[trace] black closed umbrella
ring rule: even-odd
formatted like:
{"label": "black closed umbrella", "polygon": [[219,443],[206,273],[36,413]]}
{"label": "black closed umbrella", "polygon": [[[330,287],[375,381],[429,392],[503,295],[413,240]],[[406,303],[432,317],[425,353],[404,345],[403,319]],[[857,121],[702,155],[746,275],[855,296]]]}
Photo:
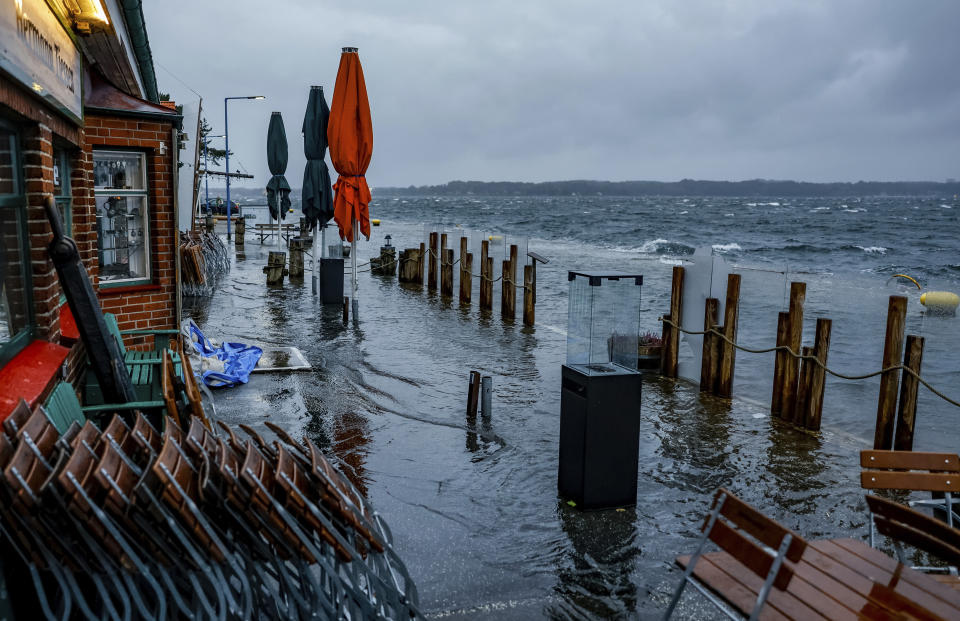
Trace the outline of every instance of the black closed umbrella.
{"label": "black closed umbrella", "polygon": [[267,200],[272,219],[277,219],[279,244],[279,220],[285,217],[291,205],[289,196],[291,189],[284,175],[288,161],[288,145],[282,117],[280,112],[273,112],[269,123],[267,139],[267,146],[268,166],[272,176],[267,186]]}
{"label": "black closed umbrella", "polygon": [[307,160],[304,171],[302,191],[302,210],[310,229],[324,225],[334,216],[331,180],[328,168],[324,160],[327,147],[327,128],[329,116],[329,109],[321,86],[312,86],[310,92],[302,128],[304,139],[304,153]]}

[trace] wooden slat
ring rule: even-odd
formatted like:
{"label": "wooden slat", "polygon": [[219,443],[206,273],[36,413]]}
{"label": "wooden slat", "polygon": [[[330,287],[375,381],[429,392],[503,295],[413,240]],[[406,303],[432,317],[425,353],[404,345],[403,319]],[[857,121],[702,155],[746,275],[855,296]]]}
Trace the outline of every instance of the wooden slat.
{"label": "wooden slat", "polygon": [[960,455],[949,453],[917,452],[909,451],[876,450],[865,450],[860,452],[860,466],[866,468],[882,468],[912,470],[924,470],[960,472]]}
{"label": "wooden slat", "polygon": [[[799,619],[814,619],[823,618],[839,620],[844,619],[855,619],[856,615],[841,606],[834,600],[826,596],[808,583],[794,578],[785,590],[775,588],[771,590],[767,600],[767,606],[772,606],[790,618]],[[706,555],[712,563],[732,577],[754,593],[758,593],[764,582],[766,576],[759,576],[746,571],[744,566],[731,556],[723,553],[710,553]]]}
{"label": "wooden slat", "polygon": [[[709,539],[715,543],[737,560],[756,574],[760,576],[766,576],[773,563],[773,557],[744,535],[728,526],[722,520],[717,520],[710,532]],[[773,585],[779,589],[784,589],[789,583],[792,576],[792,570],[785,565],[781,565]]]}
{"label": "wooden slat", "polygon": [[[708,589],[745,615],[749,614],[755,604],[757,595],[714,564],[705,555],[698,560],[693,572],[693,576]],[[772,606],[767,606],[762,609],[759,618],[765,621],[789,620],[789,618]],[[681,556],[676,559],[677,564],[681,567],[685,568],[691,556]]]}
{"label": "wooden slat", "polygon": [[[960,531],[940,521],[900,504],[871,495],[866,495],[867,503],[877,522],[878,527],[884,535],[903,541],[933,554],[955,566],[960,564]],[[884,524],[881,529],[881,520]]]}
{"label": "wooden slat", "polygon": [[893,489],[931,491],[946,491],[955,492],[960,490],[960,473],[940,473],[906,472],[871,470],[861,471],[861,488],[866,489]]}
{"label": "wooden slat", "polygon": [[900,618],[895,612],[888,609],[880,602],[870,598],[870,592],[873,587],[872,581],[816,549],[815,545],[809,545],[804,553],[803,560],[796,566],[795,579],[802,578],[851,610],[868,613],[871,619],[895,619]]}
{"label": "wooden slat", "polygon": [[850,539],[816,541],[818,549],[857,572],[886,587],[897,594],[925,609],[946,619],[960,618],[960,595],[924,575],[901,564],[878,550],[871,548],[862,542]]}
{"label": "wooden slat", "polygon": [[764,515],[725,489],[721,488],[718,493],[727,495],[720,513],[754,537],[774,550],[778,549],[785,534],[791,534],[792,540],[787,552],[787,558],[795,562],[799,561],[807,543],[800,536],[779,524],[774,520]]}

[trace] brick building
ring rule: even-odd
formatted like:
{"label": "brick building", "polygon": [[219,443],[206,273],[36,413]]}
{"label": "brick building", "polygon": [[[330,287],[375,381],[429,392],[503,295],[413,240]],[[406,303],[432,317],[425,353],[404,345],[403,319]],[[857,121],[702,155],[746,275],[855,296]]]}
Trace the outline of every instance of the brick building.
{"label": "brick building", "polygon": [[175,209],[177,134],[181,118],[171,106],[160,104],[140,0],[96,0],[78,3],[61,0],[0,0],[0,187],[0,419],[6,415],[21,396],[33,404],[42,400],[59,378],[75,379],[84,357],[53,266],[45,250],[53,235],[42,205],[52,195],[59,206],[68,235],[74,238],[104,310],[117,315],[121,328],[169,328],[177,326],[176,227]]}

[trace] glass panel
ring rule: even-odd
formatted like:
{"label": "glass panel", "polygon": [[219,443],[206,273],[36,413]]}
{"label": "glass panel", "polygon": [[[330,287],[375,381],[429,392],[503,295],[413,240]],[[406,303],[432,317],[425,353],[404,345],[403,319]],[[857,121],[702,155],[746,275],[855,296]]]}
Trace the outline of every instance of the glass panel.
{"label": "glass panel", "polygon": [[56,150],[55,149],[53,158],[54,162],[53,166],[54,180],[54,192],[55,196],[62,196],[64,192],[64,188],[62,182],[62,178],[63,172],[61,164],[63,160],[62,153]]}
{"label": "glass panel", "polygon": [[57,198],[56,203],[60,211],[61,220],[63,224],[65,233],[68,237],[72,235],[72,224],[71,201],[69,198]]}
{"label": "glass panel", "polygon": [[140,190],[145,189],[145,157],[143,153],[108,151],[94,152],[94,170],[95,188],[126,190]]}
{"label": "glass panel", "polygon": [[14,152],[16,135],[0,126],[0,195],[12,195],[18,193],[15,171]]}
{"label": "glass panel", "polygon": [[111,282],[126,280],[148,278],[149,271],[148,256],[146,249],[148,235],[146,213],[146,196],[96,196],[97,224],[100,266],[100,280]]}
{"label": "glass panel", "polygon": [[587,375],[623,372],[637,369],[640,303],[641,299],[641,288],[634,277],[627,276],[599,275],[589,276],[578,274],[569,283],[567,347],[567,365]]}
{"label": "glass panel", "polygon": [[0,206],[0,347],[29,326],[29,306],[28,283],[25,277],[22,248],[22,238],[20,209],[12,206]]}

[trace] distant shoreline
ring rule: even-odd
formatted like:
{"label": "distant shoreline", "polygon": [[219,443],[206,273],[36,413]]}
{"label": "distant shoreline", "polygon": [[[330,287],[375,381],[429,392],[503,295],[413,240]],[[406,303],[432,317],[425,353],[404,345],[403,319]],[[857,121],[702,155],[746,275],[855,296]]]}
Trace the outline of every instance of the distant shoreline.
{"label": "distant shoreline", "polygon": [[374,187],[374,196],[461,196],[467,195],[488,196],[624,196],[733,197],[835,197],[904,196],[952,199],[960,193],[960,182],[951,180],[947,182],[877,182],[871,181],[823,183],[771,180],[714,181],[684,179],[676,182],[640,181],[617,182],[582,180],[531,183],[527,182],[501,182],[453,181],[442,185],[398,187]]}

